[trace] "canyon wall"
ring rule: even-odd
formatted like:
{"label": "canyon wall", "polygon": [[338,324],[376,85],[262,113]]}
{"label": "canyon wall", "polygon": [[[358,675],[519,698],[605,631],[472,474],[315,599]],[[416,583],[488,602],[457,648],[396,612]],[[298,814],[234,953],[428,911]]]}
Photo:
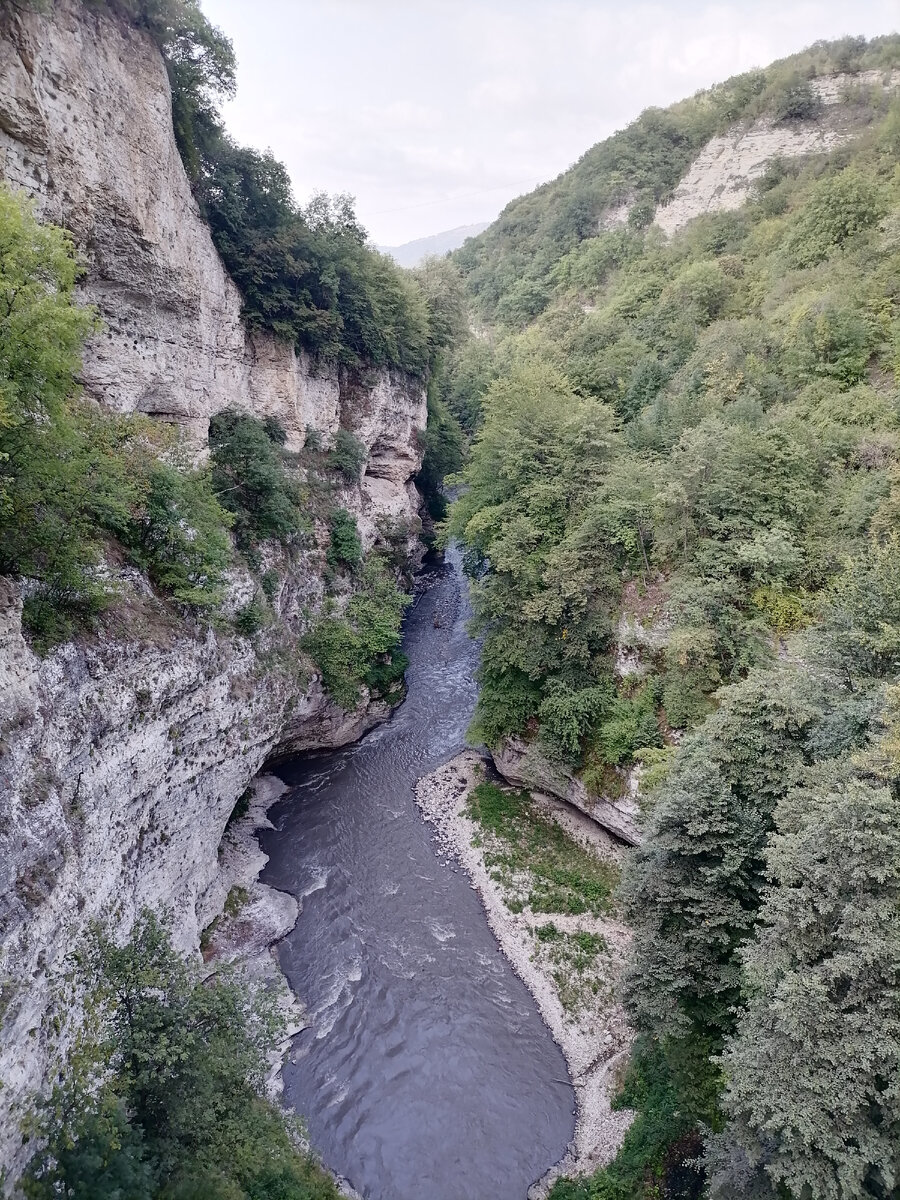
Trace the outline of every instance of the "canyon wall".
{"label": "canyon wall", "polygon": [[[297,658],[296,643],[325,598],[322,530],[317,545],[281,556],[275,626],[251,641],[226,630],[177,620],[154,597],[138,572],[121,570],[122,612],[116,634],[62,647],[38,659],[22,637],[20,585],[0,579],[0,1163],[12,1180],[24,1161],[19,1125],[25,1103],[46,1077],[56,1033],[66,1022],[60,988],[68,957],[89,919],[112,918],[124,931],[144,904],[172,909],[176,941],[186,950],[196,949],[200,932],[221,905],[217,854],[226,822],[247,783],[272,753],[344,745],[387,714],[387,706],[362,699],[358,710],[347,714],[329,701],[314,670]],[[85,349],[82,378],[85,394],[109,410],[144,413],[178,425],[195,452],[202,455],[210,417],[228,406],[279,418],[295,451],[314,429],[325,446],[340,426],[353,432],[367,450],[360,481],[345,487],[337,500],[356,516],[366,547],[373,543],[381,517],[404,523],[414,544],[420,500],[412,479],[419,467],[427,406],[422,382],[385,370],[352,373],[315,361],[262,333],[249,334],[242,323],[240,299],[197,208],[172,135],[170,94],[164,62],[149,37],[76,0],[56,0],[47,14],[0,11],[0,177],[31,194],[40,217],[69,228],[87,267],[80,298],[98,308],[104,326]],[[229,579],[230,612],[251,596],[255,585],[247,573],[235,568]]]}

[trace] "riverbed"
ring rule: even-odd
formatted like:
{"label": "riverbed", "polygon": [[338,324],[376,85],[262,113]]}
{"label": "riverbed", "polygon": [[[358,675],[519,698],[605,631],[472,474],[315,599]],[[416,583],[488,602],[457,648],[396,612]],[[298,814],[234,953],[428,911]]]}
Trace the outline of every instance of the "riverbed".
{"label": "riverbed", "polygon": [[269,814],[274,827],[260,836],[269,860],[262,881],[297,896],[301,904],[300,919],[277,949],[283,971],[307,1012],[308,1026],[295,1040],[284,1070],[285,1099],[307,1122],[311,1141],[326,1163],[369,1200],[524,1200],[529,1186],[563,1156],[574,1131],[573,1094],[563,1056],[542,1020],[532,997],[498,948],[467,875],[440,855],[413,799],[414,784],[461,749],[476,697],[477,648],[465,632],[469,614],[457,553],[451,549],[445,562],[431,562],[405,627],[404,649],[410,660],[407,697],[389,721],[346,750],[308,756],[279,766],[278,773],[290,789]]}

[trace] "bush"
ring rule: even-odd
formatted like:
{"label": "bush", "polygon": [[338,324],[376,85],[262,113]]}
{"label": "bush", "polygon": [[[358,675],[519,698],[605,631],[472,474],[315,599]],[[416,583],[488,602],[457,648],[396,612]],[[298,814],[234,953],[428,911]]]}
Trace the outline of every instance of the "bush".
{"label": "bush", "polygon": [[266,611],[263,605],[255,596],[254,599],[240,609],[235,615],[234,624],[238,633],[245,637],[251,637],[261,630],[265,621]]}
{"label": "bush", "polygon": [[360,474],[367,458],[367,451],[364,445],[351,433],[344,429],[339,429],[336,434],[333,446],[328,455],[328,468],[341,476],[349,483],[355,483],[359,481]]}
{"label": "bush", "polygon": [[287,541],[304,527],[296,490],[286,474],[279,438],[280,427],[273,427],[249,415],[231,409],[214,416],[210,422],[209,438],[212,468],[212,483],[220,503],[233,514],[236,540],[243,550],[251,549],[257,541],[268,539]]}
{"label": "bush", "polygon": [[344,509],[338,509],[332,515],[329,522],[330,534],[330,541],[326,556],[328,562],[333,565],[341,564],[354,568],[362,561],[362,543],[355,518]]}
{"label": "bush", "polygon": [[605,760],[612,765],[618,765],[631,760],[637,750],[644,748],[661,747],[662,739],[657,713],[659,701],[659,687],[657,681],[651,681],[633,698],[617,697],[599,729],[599,741]]}
{"label": "bush", "polygon": [[149,472],[148,489],[143,509],[126,537],[132,560],[146,571],[153,582],[180,602],[198,607],[208,607],[220,601],[222,572],[230,561],[231,547],[227,532],[232,518],[220,505],[213,491],[209,474],[202,471],[181,471],[160,461],[152,465]]}
{"label": "bush", "polygon": [[344,617],[326,617],[318,622],[304,639],[303,644],[321,671],[325,688],[335,701],[348,711],[359,702],[361,689],[375,668],[377,685],[379,660],[384,667],[384,656],[393,655],[399,643],[402,614],[410,598],[399,591],[383,564],[375,555],[366,561],[361,573],[358,590],[351,600]]}
{"label": "bush", "polygon": [[857,234],[876,225],[884,210],[882,198],[875,181],[853,167],[848,167],[839,173],[825,178],[816,185],[797,218],[788,246],[794,261],[801,266],[810,266],[822,261],[835,249]]}
{"label": "bush", "polygon": [[787,365],[798,380],[805,381],[814,376],[835,379],[843,387],[851,387],[865,378],[866,368],[880,338],[878,326],[866,313],[853,306],[825,298],[816,305],[801,309],[792,321],[786,352]]}
{"label": "bush", "polygon": [[271,1001],[261,991],[223,971],[205,981],[173,951],[167,929],[146,911],[139,919],[129,941],[120,947],[96,927],[79,957],[78,975],[87,993],[87,1023],[78,1067],[62,1064],[52,1095],[37,1104],[35,1151],[24,1176],[24,1191],[29,1200],[46,1200],[63,1195],[102,1200],[159,1200],[251,1197],[255,1200],[337,1200],[338,1192],[327,1174],[296,1147],[297,1129],[278,1107],[263,1098],[268,1052],[281,1026]]}

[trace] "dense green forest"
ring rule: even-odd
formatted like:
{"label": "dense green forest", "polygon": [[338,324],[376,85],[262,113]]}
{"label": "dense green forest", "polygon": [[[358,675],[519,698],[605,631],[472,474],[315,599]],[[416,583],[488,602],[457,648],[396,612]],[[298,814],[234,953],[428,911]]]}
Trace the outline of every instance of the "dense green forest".
{"label": "dense green forest", "polygon": [[[880,83],[849,87],[843,101],[859,136],[828,154],[770,163],[743,209],[700,216],[669,241],[651,219],[705,139],[738,117],[815,121],[821,116],[809,79],[820,73],[900,66],[900,38],[825,44],[663,111],[652,111],[590,152],[559,180],[508,206],[495,225],[453,255],[466,283],[479,334],[454,348],[440,386],[442,400],[474,440],[446,530],[465,544],[483,653],[474,737],[493,745],[515,732],[580,774],[590,793],[616,795],[633,765],[641,767],[644,844],[632,857],[619,900],[635,935],[623,994],[638,1040],[618,1101],[639,1113],[615,1162],[589,1180],[558,1182],[553,1200],[726,1197],[838,1200],[900,1196],[900,765],[897,735],[900,652],[900,101]],[[621,228],[600,229],[603,211],[627,200],[631,214]]]}

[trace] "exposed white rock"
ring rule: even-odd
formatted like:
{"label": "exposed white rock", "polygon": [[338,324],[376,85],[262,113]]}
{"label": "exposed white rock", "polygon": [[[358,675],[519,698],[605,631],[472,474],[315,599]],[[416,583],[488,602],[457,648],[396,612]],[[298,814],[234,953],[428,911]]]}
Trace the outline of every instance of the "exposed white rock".
{"label": "exposed white rock", "polygon": [[504,739],[498,748],[492,750],[492,759],[499,773],[509,781],[519,786],[546,792],[567,802],[584,813],[623,841],[631,845],[640,845],[641,837],[638,822],[640,811],[635,795],[627,788],[627,794],[619,797],[594,797],[589,794],[582,781],[564,766],[550,762],[536,743],[529,743],[515,735]]}
{"label": "exposed white rock", "polygon": [[320,432],[326,446],[340,425],[353,432],[370,452],[367,474],[383,482],[365,490],[363,523],[370,542],[378,511],[413,519],[417,511],[405,485],[421,461],[417,437],[427,421],[423,383],[386,370],[369,371],[364,377],[315,360],[265,333],[248,333],[242,322],[240,294],[223,267],[194,199],[172,134],[170,93],[165,66],[150,37],[77,0],[55,0],[49,14],[19,12],[7,5],[0,13],[0,176],[33,196],[39,216],[69,228],[88,268],[80,296],[99,310],[105,327],[86,347],[81,380],[87,394],[113,410],[151,414],[179,425],[195,446],[203,446],[210,416],[229,406],[279,418],[288,433],[287,449],[300,449],[310,427]]}
{"label": "exposed white rock", "polygon": [[626,227],[634,200],[633,195],[622,200],[618,203],[610,206],[603,210],[598,220],[598,232],[612,231]]}
{"label": "exposed white rock", "polygon": [[881,87],[893,90],[900,86],[900,70],[891,72],[867,71],[853,75],[845,74],[811,81],[811,87],[823,105],[823,111],[817,120],[776,124],[767,119],[737,125],[726,133],[714,137],[708,142],[676,189],[672,199],[658,209],[654,221],[670,237],[694,218],[704,213],[737,209],[748,199],[754,183],[764,172],[768,162],[777,157],[788,159],[827,151],[860,135],[860,130],[847,106],[842,103],[854,88]]}

